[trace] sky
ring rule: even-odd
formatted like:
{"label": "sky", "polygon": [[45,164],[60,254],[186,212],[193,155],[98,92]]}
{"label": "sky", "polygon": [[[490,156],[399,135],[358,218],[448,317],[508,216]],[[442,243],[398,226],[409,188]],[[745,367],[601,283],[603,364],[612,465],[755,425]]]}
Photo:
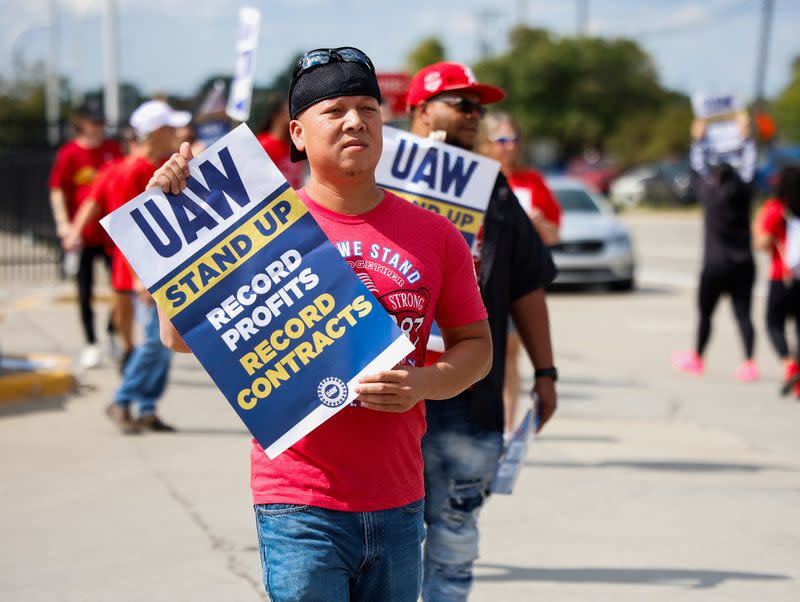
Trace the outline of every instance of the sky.
{"label": "sky", "polygon": [[[561,36],[576,33],[579,0],[280,0],[232,2],[228,0],[115,0],[118,13],[120,79],[134,83],[144,93],[192,94],[208,76],[232,72],[239,6],[249,5],[262,9],[262,21],[256,67],[256,84],[268,85],[297,53],[311,48],[353,45],[363,49],[381,71],[401,70],[408,52],[424,37],[435,34],[444,42],[449,60],[470,63],[480,58],[481,38],[486,39],[494,53],[506,50],[508,30],[518,22],[548,29]],[[763,0],[584,0],[588,5],[588,32],[605,37],[629,37],[638,41],[652,57],[663,85],[683,92],[736,93],[744,102],[754,97],[757,50]],[[58,67],[79,91],[101,86],[103,77],[103,10],[109,0],[4,0],[0,28],[0,74],[10,76],[19,57],[28,63],[48,57],[50,6],[58,7]],[[800,55],[800,0],[775,0],[766,79],[766,95],[773,96],[788,83],[793,57]]]}

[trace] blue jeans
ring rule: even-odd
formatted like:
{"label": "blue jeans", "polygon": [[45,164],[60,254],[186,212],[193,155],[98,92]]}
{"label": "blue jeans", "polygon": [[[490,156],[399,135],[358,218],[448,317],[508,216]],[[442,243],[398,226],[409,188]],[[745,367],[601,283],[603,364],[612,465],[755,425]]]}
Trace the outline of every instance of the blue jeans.
{"label": "blue jeans", "polygon": [[124,370],[122,383],[114,397],[114,403],[128,406],[133,400],[139,404],[139,415],[142,416],[155,413],[157,401],[162,395],[166,385],[171,357],[171,352],[161,342],[157,309],[155,304],[143,304],[137,300],[136,310],[137,320],[143,325],[144,339],[142,344],[136,347]]}
{"label": "blue jeans", "polygon": [[468,404],[455,400],[426,402],[428,429],[422,441],[422,447],[425,465],[425,483],[426,497],[425,520],[427,527],[427,537],[424,548],[423,600],[427,602],[466,601],[471,588],[473,563],[478,557],[478,515],[486,497],[502,450],[502,432],[490,431],[469,421]]}
{"label": "blue jeans", "polygon": [[406,602],[416,602],[419,595],[422,575],[421,558],[421,544],[424,537],[423,513],[424,499],[407,505],[389,510],[369,512],[345,512],[304,505],[282,504],[254,505],[260,548],[264,585],[272,602],[344,602],[352,600]]}

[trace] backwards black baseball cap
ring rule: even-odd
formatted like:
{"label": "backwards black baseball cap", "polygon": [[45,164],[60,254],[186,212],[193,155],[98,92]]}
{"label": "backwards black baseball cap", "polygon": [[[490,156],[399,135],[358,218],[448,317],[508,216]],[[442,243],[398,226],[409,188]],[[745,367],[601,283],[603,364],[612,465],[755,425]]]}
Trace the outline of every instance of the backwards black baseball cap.
{"label": "backwards black baseball cap", "polygon": [[[332,49],[317,49],[307,52],[299,59],[292,76],[289,91],[289,110],[291,119],[295,119],[301,112],[320,101],[343,96],[369,96],[374,98],[380,103],[382,99],[373,63],[365,53],[355,47],[340,47]],[[291,149],[290,158],[294,163],[307,159],[306,153],[297,149],[290,140]]]}

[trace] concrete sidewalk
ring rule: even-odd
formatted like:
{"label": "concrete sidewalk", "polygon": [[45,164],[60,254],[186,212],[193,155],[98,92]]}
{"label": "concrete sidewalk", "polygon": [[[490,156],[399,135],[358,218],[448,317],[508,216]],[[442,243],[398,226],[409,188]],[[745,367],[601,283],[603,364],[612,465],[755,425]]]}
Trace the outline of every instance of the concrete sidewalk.
{"label": "concrete sidewalk", "polygon": [[[575,601],[792,601],[800,596],[800,526],[797,520],[800,485],[799,404],[775,397],[778,376],[765,348],[760,356],[765,373],[762,382],[745,387],[731,380],[739,350],[728,319],[719,315],[708,373],[701,381],[672,373],[668,364],[669,351],[688,342],[691,296],[667,289],[650,289],[634,295],[558,294],[550,302],[562,378],[559,416],[533,445],[515,495],[491,499],[481,519],[482,541],[472,600],[491,602],[542,600]],[[3,507],[0,599],[7,601],[256,601],[264,598],[249,487],[249,436],[193,357],[177,356],[162,416],[181,430],[175,435],[120,436],[102,413],[119,379],[112,365],[82,375],[80,394],[67,398],[0,409],[0,492]],[[0,337],[7,352],[45,351],[76,356],[81,344],[76,306],[53,302],[54,295],[41,290],[7,310]]]}

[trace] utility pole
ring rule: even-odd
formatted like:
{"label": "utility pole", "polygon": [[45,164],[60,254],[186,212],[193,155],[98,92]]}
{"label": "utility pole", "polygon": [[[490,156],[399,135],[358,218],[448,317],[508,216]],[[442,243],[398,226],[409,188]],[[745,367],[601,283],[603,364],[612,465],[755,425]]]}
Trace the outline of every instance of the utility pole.
{"label": "utility pole", "polygon": [[765,79],[768,61],[768,55],[771,27],[773,18],[774,6],[774,0],[762,0],[762,11],[760,33],[755,76],[755,91],[754,100],[758,101],[764,98]]}
{"label": "utility pole", "polygon": [[118,66],[117,21],[117,11],[116,0],[105,0],[104,29],[104,113],[109,135],[116,135],[120,121]]}
{"label": "utility pole", "polygon": [[50,18],[49,37],[49,59],[47,63],[47,77],[45,87],[45,117],[47,125],[47,139],[50,146],[55,147],[60,143],[60,94],[58,61],[59,51],[59,38],[60,30],[57,0],[50,0],[49,5]]}
{"label": "utility pole", "polygon": [[576,0],[576,36],[583,36],[588,35],[589,23],[589,0]]}

